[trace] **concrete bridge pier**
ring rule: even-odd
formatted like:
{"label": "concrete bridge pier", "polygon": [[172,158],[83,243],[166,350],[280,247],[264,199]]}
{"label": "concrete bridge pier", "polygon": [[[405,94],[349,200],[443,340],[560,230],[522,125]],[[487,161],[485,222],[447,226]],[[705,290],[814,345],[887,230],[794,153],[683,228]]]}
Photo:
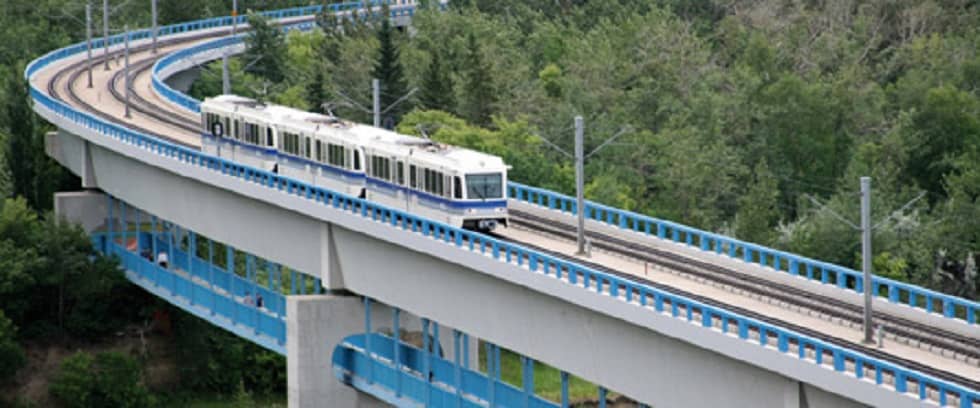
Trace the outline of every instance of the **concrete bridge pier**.
{"label": "concrete bridge pier", "polygon": [[[288,402],[290,408],[335,407],[387,407],[387,404],[342,383],[336,378],[332,365],[332,354],[336,347],[345,337],[365,332],[365,305],[363,296],[328,294],[324,295],[296,295],[287,297],[287,356]],[[386,305],[371,301],[371,332],[390,332],[393,327],[393,309]],[[400,312],[399,326],[402,331],[421,332],[421,322],[419,318],[405,312]],[[447,327],[440,327],[440,345],[446,356],[454,355],[452,329]],[[471,364],[478,364],[478,341],[471,336],[469,350]]]}

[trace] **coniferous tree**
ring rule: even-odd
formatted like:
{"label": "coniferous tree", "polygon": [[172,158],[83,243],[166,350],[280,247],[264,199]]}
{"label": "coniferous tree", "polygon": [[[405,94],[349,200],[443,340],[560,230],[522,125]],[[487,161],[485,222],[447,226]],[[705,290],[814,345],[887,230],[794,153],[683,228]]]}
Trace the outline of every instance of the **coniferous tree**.
{"label": "coniferous tree", "polygon": [[453,84],[448,72],[442,61],[441,53],[433,50],[431,60],[424,75],[420,97],[420,103],[425,109],[452,112],[455,107],[455,99],[453,93]]}
{"label": "coniferous tree", "polygon": [[280,82],[284,79],[285,53],[286,47],[285,38],[281,29],[269,22],[267,18],[257,13],[249,13],[248,21],[253,31],[245,38],[246,48],[244,56],[245,71],[263,78],[274,83]]}
{"label": "coniferous tree", "polygon": [[323,72],[323,67],[315,70],[313,79],[306,90],[306,99],[309,105],[313,107],[313,111],[319,113],[327,113],[323,107],[323,103],[327,102],[327,97],[325,89],[325,78]]}
{"label": "coniferous tree", "polygon": [[[407,93],[407,87],[402,66],[401,67],[399,50],[394,40],[395,31],[388,18],[383,18],[377,37],[380,45],[377,58],[372,71],[372,77],[380,80],[380,100],[382,109],[388,108]],[[384,117],[391,117],[397,122],[403,114],[411,109],[409,101],[403,101],[386,113]],[[386,7],[382,14],[388,16]]]}
{"label": "coniferous tree", "polygon": [[481,49],[477,41],[475,34],[471,32],[468,36],[467,41],[469,52],[465,58],[463,67],[466,71],[463,87],[463,103],[460,111],[466,119],[475,125],[486,126],[491,123],[492,108],[496,98],[489,68],[484,61]]}
{"label": "coniferous tree", "polygon": [[745,194],[738,199],[739,206],[734,222],[736,236],[744,240],[765,245],[771,244],[775,239],[775,227],[779,220],[779,191],[776,177],[770,170],[765,160],[763,158],[754,169],[754,176],[751,186]]}

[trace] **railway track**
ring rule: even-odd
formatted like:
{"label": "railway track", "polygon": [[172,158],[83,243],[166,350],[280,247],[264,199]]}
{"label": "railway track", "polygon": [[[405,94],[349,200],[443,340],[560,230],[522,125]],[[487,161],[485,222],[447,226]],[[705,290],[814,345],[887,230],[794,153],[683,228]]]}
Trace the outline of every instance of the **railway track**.
{"label": "railway track", "polygon": [[[196,121],[192,121],[187,118],[168,109],[158,107],[144,98],[135,88],[134,81],[129,80],[129,92],[131,101],[136,102],[130,104],[131,109],[153,118],[158,121],[183,130],[191,134],[197,135],[200,131],[200,127]],[[120,70],[114,74],[109,83],[109,89],[114,98],[120,101],[125,101],[125,84],[123,84],[123,91],[118,90],[120,81],[125,81],[125,70]],[[158,55],[139,61],[135,64],[131,64],[129,78],[134,78],[151,69],[156,62],[162,57]]]}
{"label": "railway track", "polygon": [[[593,231],[587,233],[593,247],[625,258],[660,266],[685,275],[717,284],[751,295],[794,306],[803,311],[812,311],[826,318],[857,327],[863,323],[863,309],[858,306],[789,285],[778,283],[734,270],[667,251]],[[921,348],[931,350],[945,357],[952,357],[980,368],[980,340],[922,324],[914,321],[878,311],[873,316],[880,322],[884,322],[889,333],[907,344],[915,343]],[[567,240],[574,240],[576,232],[572,226],[517,210],[509,210],[511,222],[531,228],[538,232],[545,232]],[[636,275],[627,275],[632,279],[638,279]]]}
{"label": "railway track", "polygon": [[[860,321],[860,308],[855,306],[789,286],[777,284],[717,266],[595,232],[589,234],[595,248],[679,271],[686,274],[791,304],[852,323]],[[526,242],[517,242],[522,245],[585,265],[607,273],[646,284],[750,317],[802,333],[888,361],[895,362],[927,374],[980,390],[980,382],[895,356],[855,342],[835,337],[692,293],[683,291],[642,278],[538,247]],[[953,333],[939,330],[883,313],[877,313],[876,318],[888,322],[889,332],[966,358],[980,361],[980,341]],[[71,102],[96,115],[118,124],[186,146],[187,144],[122,120],[98,109],[77,96],[74,89],[78,77],[85,72],[86,61],[82,60],[59,70],[47,85],[49,95],[65,101],[56,87],[66,74],[70,75],[66,89]],[[157,107],[134,90],[131,83],[130,96],[135,102],[131,108],[160,122],[194,133],[198,132],[196,123],[176,113]],[[574,238],[574,229],[557,221],[545,219],[517,211],[512,211],[512,222],[565,238]],[[210,33],[161,42],[157,46],[164,47],[226,35],[229,30],[220,30]],[[137,76],[151,68],[156,60],[167,54],[162,53],[137,62],[129,75]],[[123,79],[124,71],[116,72],[107,85],[113,98],[124,102],[125,97],[119,90],[117,84]],[[130,52],[146,51],[151,45],[132,47]],[[93,67],[102,62],[105,56],[93,60]],[[124,51],[114,51],[107,58],[114,58]]]}
{"label": "railway track", "polygon": [[[555,257],[577,263],[608,274],[634,281],[643,283],[666,292],[689,298],[708,305],[740,314],[744,316],[794,331],[842,347],[857,351],[869,356],[894,363],[942,379],[974,389],[980,389],[980,381],[931,367],[915,361],[902,358],[885,352],[879,349],[829,335],[825,333],[726,303],[701,295],[656,282],[642,277],[618,271],[593,262],[580,259],[527,242],[512,239],[492,234],[497,238],[506,240]],[[701,312],[693,307],[693,321],[701,322]],[[832,355],[825,351],[823,362],[832,361]],[[790,350],[800,346],[794,341],[790,341]],[[672,305],[665,298],[665,309],[669,310]],[[808,353],[815,354],[815,349],[806,347]],[[853,367],[855,361],[848,359],[846,363]],[[688,312],[683,305],[679,305],[683,314]],[[753,339],[757,339],[762,335],[755,331]],[[715,328],[721,328],[722,322],[715,322]],[[566,268],[561,273],[571,273]],[[637,298],[641,294],[634,292]]]}

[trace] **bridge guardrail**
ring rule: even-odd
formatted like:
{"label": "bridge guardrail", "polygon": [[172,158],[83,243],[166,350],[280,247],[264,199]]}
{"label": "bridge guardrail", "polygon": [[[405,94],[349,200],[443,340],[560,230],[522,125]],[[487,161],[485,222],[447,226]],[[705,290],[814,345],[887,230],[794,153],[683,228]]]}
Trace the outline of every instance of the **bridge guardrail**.
{"label": "bridge guardrail", "polygon": [[[703,326],[788,355],[790,344],[797,344],[797,359],[861,379],[865,379],[903,394],[910,394],[910,384],[915,384],[918,399],[923,400],[933,396],[944,406],[953,398],[958,398],[960,408],[971,408],[974,402],[980,403],[980,395],[977,391],[767,323],[743,316],[639,283],[624,279],[476,232],[464,230],[365,200],[332,191],[283,176],[213,156],[140,133],[76,109],[47,95],[32,85],[29,93],[36,104],[76,124],[116,140],[177,161],[276,190],[291,196],[316,202],[331,208],[444,242],[448,246],[479,253],[505,263],[522,267],[533,273],[541,273],[596,293],[622,300],[654,312]],[[58,59],[70,56],[69,50],[84,51],[83,44],[55,51],[33,62],[25,71],[28,78],[40,68]],[[693,234],[697,230],[662,221],[661,225]],[[893,385],[885,384],[885,373],[893,379]],[[623,211],[606,207],[606,211],[615,210],[618,218]],[[756,340],[750,336],[750,332],[758,333]],[[699,235],[711,238],[710,232]],[[702,317],[694,319],[695,311]]]}
{"label": "bridge guardrail", "polygon": [[[812,281],[835,285],[839,288],[863,294],[864,286],[863,273],[855,270],[747,242],[660,219],[587,201],[585,213],[586,218],[615,227],[683,244],[741,260]],[[960,320],[970,325],[980,325],[980,303],[942,293],[875,275],[872,279],[874,293],[892,303],[898,303],[932,313],[938,308],[943,317]],[[509,198],[577,216],[577,198],[558,193],[513,182],[508,182]]]}

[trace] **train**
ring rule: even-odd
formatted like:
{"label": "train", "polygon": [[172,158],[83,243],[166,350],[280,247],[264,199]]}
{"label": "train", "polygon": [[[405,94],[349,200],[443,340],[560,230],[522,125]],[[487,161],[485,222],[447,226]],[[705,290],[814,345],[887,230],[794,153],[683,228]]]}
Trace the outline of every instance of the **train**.
{"label": "train", "polygon": [[506,192],[508,166],[500,157],[419,137],[401,134],[385,129],[356,123],[335,117],[262,102],[237,95],[220,95],[205,99],[200,106],[203,150],[207,153],[269,171],[331,190],[369,200],[419,216],[472,230],[491,231],[508,222]]}

